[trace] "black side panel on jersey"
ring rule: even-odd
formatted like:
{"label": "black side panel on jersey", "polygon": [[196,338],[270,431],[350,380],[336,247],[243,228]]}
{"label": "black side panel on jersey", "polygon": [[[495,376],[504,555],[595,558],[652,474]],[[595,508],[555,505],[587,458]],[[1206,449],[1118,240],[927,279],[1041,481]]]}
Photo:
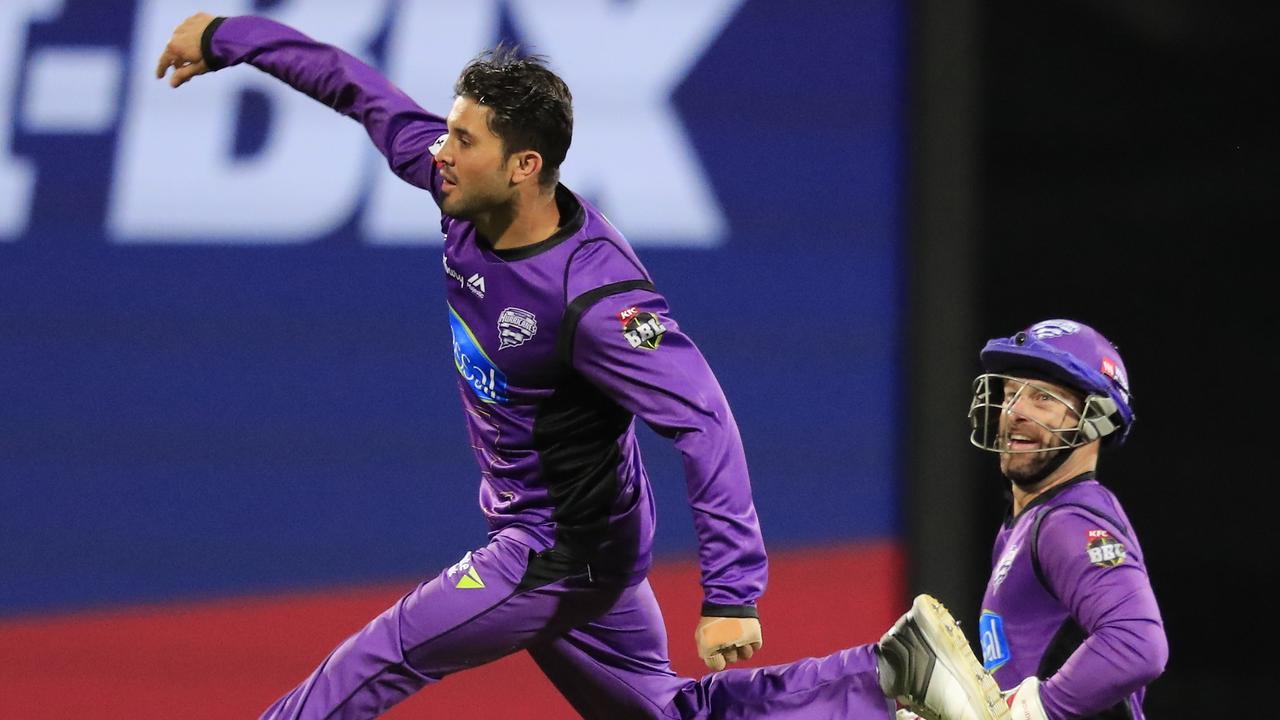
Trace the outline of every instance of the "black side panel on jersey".
{"label": "black side panel on jersey", "polygon": [[606,285],[583,294],[569,302],[559,329],[557,352],[567,370],[552,396],[542,403],[534,422],[534,441],[539,453],[542,477],[546,480],[554,507],[551,518],[556,522],[556,549],[576,560],[590,560],[606,529],[610,511],[619,489],[617,473],[621,455],[617,442],[634,417],[571,368],[573,337],[583,313],[603,298],[634,289],[655,289],[649,280],[630,280]]}
{"label": "black side panel on jersey", "polygon": [[1066,503],[1049,507],[1037,517],[1031,532],[1031,561],[1034,573],[1043,588],[1056,599],[1060,600],[1049,585],[1044,577],[1038,553],[1038,540],[1042,523],[1047,516],[1056,510],[1068,507],[1078,507],[1109,522],[1112,526],[1119,529],[1126,538],[1129,533],[1127,526],[1093,507],[1076,503]]}
{"label": "black side panel on jersey", "polygon": [[552,518],[557,524],[555,548],[573,559],[589,562],[605,531],[612,506],[618,492],[618,467],[621,457],[617,442],[632,421],[633,416],[576,373],[570,371],[549,399],[543,402],[534,421],[534,442],[540,456],[541,474],[546,482],[554,506]]}
{"label": "black side panel on jersey", "polygon": [[[1086,632],[1069,616],[1045,649],[1035,676],[1042,679],[1053,676],[1086,639]],[[1132,716],[1126,700],[1095,714],[1081,720],[1132,720]]]}

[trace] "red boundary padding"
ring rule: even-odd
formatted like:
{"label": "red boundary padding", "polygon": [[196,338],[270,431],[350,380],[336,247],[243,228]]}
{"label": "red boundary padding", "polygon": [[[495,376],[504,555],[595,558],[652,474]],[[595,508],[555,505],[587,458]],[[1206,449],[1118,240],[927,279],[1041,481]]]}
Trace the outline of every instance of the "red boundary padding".
{"label": "red boundary padding", "polygon": [[[216,720],[257,717],[270,703],[308,675],[336,644],[399,598],[412,583],[277,597],[258,597],[0,622],[0,718],[44,719],[89,718]],[[894,543],[884,542],[828,548],[772,552],[770,586],[760,605],[765,647],[747,666],[774,664],[876,640],[905,608],[904,556]],[[577,717],[523,652],[495,663],[461,673],[422,691],[384,716],[390,718],[446,717],[532,719]],[[705,669],[693,650],[692,634],[701,600],[696,564],[665,561],[649,575],[665,615],[675,670],[700,676]]]}

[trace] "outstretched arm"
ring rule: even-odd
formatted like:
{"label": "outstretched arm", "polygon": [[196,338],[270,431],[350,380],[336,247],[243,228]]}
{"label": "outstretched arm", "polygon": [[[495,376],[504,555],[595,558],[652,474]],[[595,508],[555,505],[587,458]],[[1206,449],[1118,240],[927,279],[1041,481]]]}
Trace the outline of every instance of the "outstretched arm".
{"label": "outstretched arm", "polygon": [[176,89],[198,75],[246,62],[339,112],[361,123],[380,152],[386,157],[393,171],[406,181],[437,194],[440,181],[430,148],[447,132],[444,119],[425,110],[372,67],[339,48],[315,40],[283,24],[261,17],[216,18],[207,13],[198,13],[184,20],[175,30],[159,59],[155,76],[162,79],[171,67],[170,84]]}

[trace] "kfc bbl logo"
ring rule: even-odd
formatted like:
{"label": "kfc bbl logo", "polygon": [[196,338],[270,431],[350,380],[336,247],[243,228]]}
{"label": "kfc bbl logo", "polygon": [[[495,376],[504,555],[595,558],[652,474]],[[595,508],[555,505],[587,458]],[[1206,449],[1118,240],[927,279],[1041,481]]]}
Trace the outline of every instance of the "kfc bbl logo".
{"label": "kfc bbl logo", "polygon": [[1123,545],[1109,534],[1106,530],[1091,530],[1086,533],[1087,541],[1087,552],[1091,563],[1099,567],[1113,567],[1122,563],[1125,558],[1125,550]]}
{"label": "kfc bbl logo", "polygon": [[620,312],[617,316],[623,326],[623,333],[631,347],[652,350],[657,348],[666,329],[655,314],[648,312],[640,312],[637,307],[633,306]]}

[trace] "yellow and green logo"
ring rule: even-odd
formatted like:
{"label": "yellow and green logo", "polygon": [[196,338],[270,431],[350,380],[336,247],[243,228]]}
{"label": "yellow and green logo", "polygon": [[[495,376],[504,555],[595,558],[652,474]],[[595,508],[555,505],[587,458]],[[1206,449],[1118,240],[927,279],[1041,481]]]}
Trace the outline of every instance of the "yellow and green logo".
{"label": "yellow and green logo", "polygon": [[474,567],[470,567],[461,577],[456,584],[455,587],[459,589],[481,589],[485,587],[484,583]]}

